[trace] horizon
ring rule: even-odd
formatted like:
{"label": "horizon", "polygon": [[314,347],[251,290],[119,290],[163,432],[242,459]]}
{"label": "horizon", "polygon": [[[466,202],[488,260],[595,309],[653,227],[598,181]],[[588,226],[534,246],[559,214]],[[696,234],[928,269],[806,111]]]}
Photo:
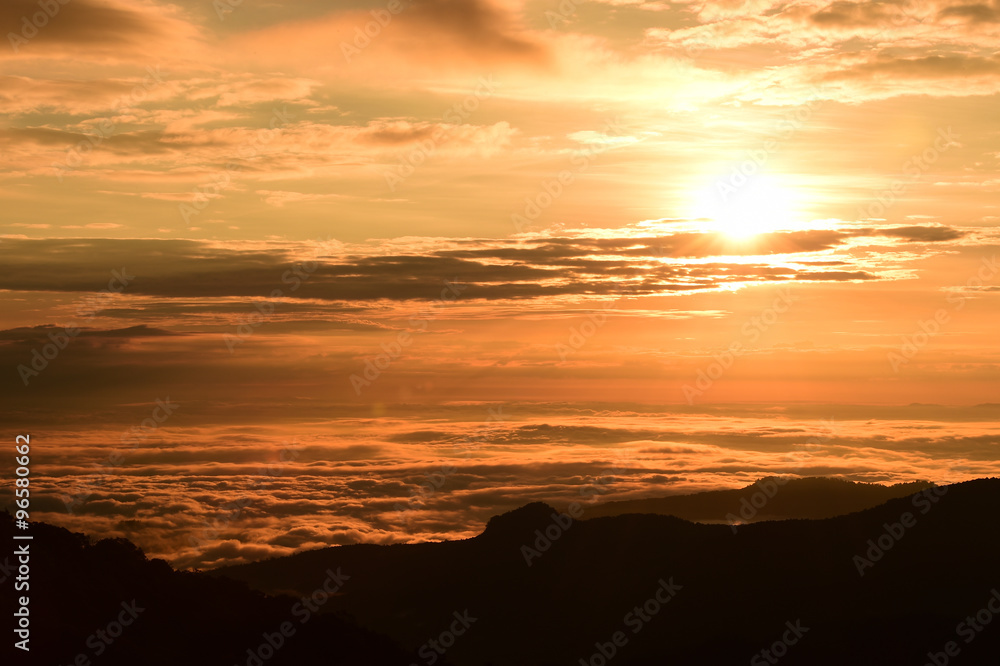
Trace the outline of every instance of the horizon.
{"label": "horizon", "polygon": [[[478,529],[454,537],[431,540],[415,540],[378,544],[362,542],[328,545],[313,549],[298,549],[289,553],[232,563],[223,562],[207,569],[196,568],[176,569],[200,572],[258,562],[268,562],[315,550],[357,545],[410,545],[443,543],[456,540],[463,541],[486,534],[494,520],[516,515],[535,517],[532,507],[542,507],[551,514],[544,518],[556,520],[555,516],[567,516],[574,521],[632,515],[659,516],[679,519],[691,523],[709,525],[727,525],[737,534],[737,529],[759,523],[796,521],[804,518],[789,516],[780,511],[776,514],[763,511],[771,501],[777,497],[781,488],[789,484],[805,486],[805,482],[831,482],[853,488],[877,488],[883,490],[897,490],[903,487],[918,486],[922,488],[907,494],[881,496],[884,501],[862,503],[857,510],[847,511],[838,510],[830,501],[832,496],[819,495],[811,499],[817,503],[818,511],[830,515],[809,517],[804,520],[829,520],[859,513],[880,511],[883,505],[896,501],[924,497],[927,490],[940,489],[944,494],[949,486],[988,481],[999,481],[1000,477],[980,477],[940,484],[924,479],[894,482],[856,481],[834,476],[763,476],[744,486],[692,491],[665,495],[649,494],[600,502],[595,492],[592,498],[600,503],[583,506],[579,500],[565,506],[542,499],[536,500],[494,513]],[[730,491],[746,491],[755,490],[753,494],[742,498],[724,518],[690,518],[676,514],[662,504],[656,508],[648,502],[668,501],[679,498],[707,497]],[[638,504],[650,508],[637,511],[614,506],[618,504]],[[616,508],[615,513],[601,512],[595,516],[590,510],[595,508]],[[79,533],[86,537],[89,544],[94,545],[101,539],[86,533]],[[154,557],[136,544],[132,544],[147,560]],[[3,512],[13,525],[15,516],[5,506]],[[38,522],[53,527],[67,529],[65,525]],[[710,507],[699,507],[707,515],[714,510]],[[753,515],[742,515],[742,510],[751,510]],[[755,502],[759,499],[762,503],[759,507]]]}

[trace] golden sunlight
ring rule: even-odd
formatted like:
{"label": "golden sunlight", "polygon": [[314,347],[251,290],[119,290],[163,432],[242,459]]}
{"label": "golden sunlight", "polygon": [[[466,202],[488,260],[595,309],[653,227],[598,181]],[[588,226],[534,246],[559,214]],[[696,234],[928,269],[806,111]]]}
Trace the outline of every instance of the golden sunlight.
{"label": "golden sunlight", "polygon": [[760,175],[746,177],[735,171],[731,176],[715,178],[712,183],[694,192],[691,212],[693,217],[709,221],[711,230],[719,231],[735,238],[744,238],[758,234],[785,229],[799,229],[803,223],[797,214],[794,191],[780,183],[774,176]]}
{"label": "golden sunlight", "polygon": [[6,664],[288,665],[635,666],[646,664],[952,664],[1000,664],[1000,627],[978,631],[1000,613],[996,547],[1000,542],[1000,130],[1000,0],[698,0],[0,0],[0,254],[0,485],[0,537],[19,553],[14,646],[27,654]]}

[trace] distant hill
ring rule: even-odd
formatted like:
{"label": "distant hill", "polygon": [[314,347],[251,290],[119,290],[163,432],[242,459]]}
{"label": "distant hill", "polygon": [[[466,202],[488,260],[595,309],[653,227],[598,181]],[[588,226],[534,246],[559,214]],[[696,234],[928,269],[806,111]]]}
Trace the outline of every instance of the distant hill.
{"label": "distant hill", "polygon": [[585,517],[589,518],[637,513],[671,515],[695,522],[724,523],[731,524],[735,518],[741,523],[787,519],[822,519],[855,512],[874,507],[895,498],[907,496],[934,486],[930,481],[903,483],[888,486],[820,477],[797,479],[785,479],[778,477],[766,477],[742,489],[713,491],[656,498],[607,502],[587,507]]}
{"label": "distant hill", "polygon": [[[91,545],[84,536],[42,524],[31,525],[31,591],[32,654],[2,663],[65,666],[74,662],[96,666],[517,666],[788,665],[816,666],[922,664],[996,665],[1000,659],[1000,478],[929,489],[857,513],[821,520],[790,520],[744,525],[734,532],[728,525],[697,524],[672,516],[637,514],[572,521],[539,502],[492,518],[481,535],[467,540],[415,544],[339,546],[205,573],[173,571],[164,561],[147,559],[127,540],[104,540]],[[265,648],[284,622],[296,629],[277,650]],[[111,629],[129,606],[143,609],[129,627]],[[0,535],[9,545],[14,531],[10,515],[1,513]],[[324,600],[303,624],[302,603],[310,597]],[[10,560],[0,555],[5,585],[11,585]],[[332,595],[314,596],[326,583]],[[330,589],[331,574],[344,579]],[[99,637],[115,634],[109,646]]]}
{"label": "distant hill", "polygon": [[[447,651],[446,657],[460,666],[609,664],[612,651],[614,666],[764,664],[780,652],[780,664],[861,665],[923,664],[953,641],[963,664],[1000,664],[1000,621],[973,634],[971,643],[964,642],[970,627],[959,624],[984,609],[1000,586],[1000,479],[988,479],[931,489],[860,512],[823,520],[792,520],[745,525],[734,532],[729,526],[696,524],[671,516],[633,514],[557,523],[552,508],[538,502],[494,518],[477,538],[439,543],[341,546],[214,571],[267,591],[299,594],[313,588],[326,569],[340,567],[353,576],[351,585],[329,607],[350,614],[361,625],[414,650],[446,629],[456,613],[467,612],[477,620]],[[682,586],[664,606],[654,599],[676,585]]]}
{"label": "distant hill", "polygon": [[[5,613],[5,650],[9,657],[0,663],[45,666],[234,666],[295,665],[409,664],[412,655],[399,649],[389,640],[357,626],[348,619],[331,614],[314,614],[301,604],[297,612],[292,610],[299,601],[289,597],[267,597],[236,581],[200,573],[174,571],[162,560],[148,560],[137,547],[125,539],[104,540],[91,545],[84,535],[41,523],[32,523],[27,533],[33,536],[32,541],[15,541],[11,515],[0,512],[0,534],[6,550],[0,556],[0,572],[7,609],[21,594],[29,597],[31,635],[28,654],[12,646],[13,608]],[[18,563],[12,552],[25,543],[29,544],[30,588],[26,591],[12,591]],[[266,656],[272,650],[271,659],[252,661],[246,650]],[[281,635],[281,625],[286,622],[288,637]],[[341,581],[346,589],[354,580]]]}

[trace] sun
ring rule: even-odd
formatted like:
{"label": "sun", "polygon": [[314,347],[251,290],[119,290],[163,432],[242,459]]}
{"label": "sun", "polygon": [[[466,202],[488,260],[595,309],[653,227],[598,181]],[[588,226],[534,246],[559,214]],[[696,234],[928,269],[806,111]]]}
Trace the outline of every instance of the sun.
{"label": "sun", "polygon": [[692,218],[708,220],[712,229],[734,238],[745,238],[758,234],[787,229],[796,229],[802,225],[796,212],[795,197],[792,189],[782,186],[775,177],[762,174],[743,178],[741,173],[729,176],[715,179],[711,184],[694,193],[691,214]]}

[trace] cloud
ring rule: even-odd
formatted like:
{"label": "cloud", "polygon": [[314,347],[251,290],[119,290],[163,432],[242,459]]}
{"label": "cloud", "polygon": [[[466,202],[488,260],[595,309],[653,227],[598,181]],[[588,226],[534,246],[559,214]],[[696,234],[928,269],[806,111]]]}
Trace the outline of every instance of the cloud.
{"label": "cloud", "polygon": [[[159,33],[160,28],[150,21],[148,16],[127,5],[116,5],[112,3],[98,3],[91,0],[74,0],[69,3],[60,3],[56,15],[48,19],[41,28],[40,42],[63,42],[75,44],[107,43],[128,44]],[[23,22],[22,17],[31,17],[41,9],[36,1],[28,0],[7,0],[0,10],[0,25],[5,28],[4,33],[17,30]]]}
{"label": "cloud", "polygon": [[902,58],[886,56],[880,56],[870,61],[852,66],[846,69],[829,73],[824,78],[828,80],[836,80],[857,78],[896,77],[907,79],[936,79],[958,77],[970,77],[1000,74],[1000,56],[983,57],[959,55],[932,55],[912,58]]}
{"label": "cloud", "polygon": [[[183,566],[215,566],[332,544],[450,538],[476,534],[492,514],[533,500],[568,502],[604,477],[609,498],[743,485],[762,474],[837,474],[860,480],[903,480],[997,473],[997,407],[834,407],[826,402],[986,401],[1000,380],[1000,357],[990,343],[998,287],[971,281],[994,250],[985,228],[835,222],[833,206],[802,211],[830,221],[736,240],[695,219],[621,223],[670,214],[712,166],[764,144],[784,105],[818,98],[847,102],[813,107],[765,165],[804,200],[843,203],[896,172],[937,127],[962,119],[963,141],[894,204],[901,220],[990,220],[997,157],[991,97],[998,85],[997,2],[747,2],[677,3],[613,0],[579,5],[568,21],[550,29],[544,12],[560,7],[516,0],[416,0],[386,22],[383,1],[242,3],[220,21],[209,0],[70,0],[27,43],[1,51],[0,101],[9,116],[0,130],[1,193],[12,236],[0,237],[0,298],[8,328],[0,331],[0,419],[14,432],[45,426],[37,516],[102,536],[126,536]],[[512,235],[510,213],[583,154],[607,145],[619,148],[585,164],[541,220],[552,228]],[[891,372],[885,356],[955,298],[964,306],[899,375]],[[683,392],[736,340],[747,347],[712,389],[711,400],[754,400],[750,405],[683,406]],[[153,413],[157,398],[178,402],[179,411],[135,446],[121,438]],[[384,172],[419,159],[427,163],[398,199],[388,199]],[[39,11],[37,0],[12,0],[0,6],[4,36]],[[177,203],[212,202],[196,229],[180,227]],[[392,362],[361,395],[350,379],[391,354]],[[488,409],[501,403],[511,421],[482,432]],[[83,162],[56,183],[53,166],[72,152]],[[57,229],[120,238],[35,238]],[[842,431],[814,442],[831,414],[844,422]],[[113,270],[133,276],[119,293],[106,293]],[[163,82],[133,97],[153,68],[162,66]],[[33,363],[43,369],[26,387],[18,368]],[[59,494],[85,494],[71,517]],[[354,242],[302,241],[327,230]],[[599,128],[612,116],[628,129],[614,134]],[[790,309],[776,316],[779,294],[792,294]],[[195,194],[225,172],[227,186]],[[448,464],[456,468],[436,487],[434,474]],[[818,403],[765,406],[774,398]],[[155,238],[199,233],[214,240]],[[105,118],[114,132],[97,141]],[[293,444],[299,456],[279,458]]]}
{"label": "cloud", "polygon": [[839,0],[830,4],[823,9],[810,15],[809,20],[817,26],[828,27],[846,27],[887,25],[889,20],[899,15],[899,9],[895,3],[851,2]]}
{"label": "cloud", "polygon": [[68,113],[76,115],[101,113],[116,109],[120,112],[129,107],[139,105],[138,96],[129,102],[133,90],[142,89],[142,103],[163,102],[177,92],[178,83],[171,81],[153,82],[148,71],[140,70],[135,76],[77,80],[7,75],[0,76],[0,101],[8,114],[24,114],[50,112]]}
{"label": "cloud", "polygon": [[[307,100],[321,83],[311,80],[282,77],[265,79],[249,80],[227,84],[223,84],[215,90],[204,91],[200,94],[206,94],[212,96],[218,95],[218,107],[239,107],[249,104],[280,101]],[[191,97],[197,99],[196,95]]]}
{"label": "cloud", "polygon": [[[754,282],[872,280],[878,276],[862,265],[833,271],[810,262],[776,266],[763,261],[727,261],[725,257],[749,257],[765,255],[809,255],[845,246],[854,233],[832,230],[763,233],[749,242],[735,243],[723,234],[681,232],[657,236],[593,236],[584,231],[572,236],[493,241],[425,239],[426,250],[400,252],[393,244],[341,249],[337,255],[315,255],[323,247],[298,244],[279,245],[213,244],[193,241],[88,239],[7,240],[0,244],[0,288],[24,291],[47,290],[90,291],[107,282],[111,267],[137,273],[128,294],[167,297],[262,297],[279,288],[286,296],[336,301],[367,300],[432,300],[445,279],[469,286],[462,299],[514,300],[561,296],[612,295],[627,289],[636,296],[719,288],[724,284]],[[295,254],[304,250],[315,267],[294,277],[292,268],[306,259]],[[308,289],[290,290],[291,283],[308,283]]]}
{"label": "cloud", "polygon": [[[656,405],[549,403],[545,415],[533,414],[536,404],[503,405],[504,420],[485,424],[488,405],[401,406],[392,419],[358,419],[356,406],[336,407],[337,432],[318,424],[242,425],[187,428],[163,424],[164,435],[147,440],[139,450],[120,450],[122,464],[107,466],[108,456],[116,450],[118,432],[84,433],[69,429],[49,455],[44,477],[46,490],[33,500],[39,519],[102,536],[129,536],[153,556],[164,557],[181,567],[212,567],[344,543],[386,543],[468,537],[480,532],[491,516],[535,500],[562,505],[577,500],[586,510],[599,502],[743,486],[765,475],[811,476],[825,474],[852,480],[896,482],[926,479],[943,482],[996,473],[996,407],[949,409],[925,405],[905,407],[806,405],[762,406],[685,408]],[[425,430],[430,423],[452,447],[446,448]],[[63,500],[76,493],[81,497],[70,515]],[[119,406],[119,413],[148,411],[148,405]],[[474,456],[462,446],[477,435]],[[400,442],[362,448],[357,442]]]}
{"label": "cloud", "polygon": [[[854,102],[912,94],[931,94],[937,96],[993,94],[997,89],[997,62],[994,45],[999,35],[990,21],[993,9],[945,2],[919,3],[907,1],[774,4],[769,11],[750,2],[753,12],[723,12],[709,16],[702,11],[699,24],[672,28],[650,27],[645,34],[650,47],[691,59],[702,69],[719,69],[735,74],[738,81],[754,80],[755,95],[737,91],[739,98],[766,103],[782,102],[775,87],[779,81],[784,95],[794,100],[825,99]],[[860,52],[853,44],[865,44]],[[974,25],[972,16],[981,17]]]}
{"label": "cloud", "polygon": [[939,242],[957,240],[966,236],[966,232],[943,226],[906,226],[886,229],[882,229],[879,233],[884,236],[900,238],[910,242]]}
{"label": "cloud", "polygon": [[106,62],[146,59],[167,55],[171,50],[192,46],[199,31],[182,18],[179,7],[135,0],[130,2],[85,0],[55,3],[59,10],[49,17],[36,0],[5,0],[0,6],[0,32],[6,36],[13,34],[25,39],[14,48],[0,49],[0,58],[67,58]]}
{"label": "cloud", "polygon": [[[284,174],[301,176],[306,171],[322,173],[343,164],[361,163],[394,167],[414,150],[419,151],[422,162],[430,157],[458,159],[488,158],[507,150],[518,131],[505,121],[483,126],[445,122],[419,122],[401,119],[376,119],[357,125],[288,120],[279,124],[262,121],[260,125],[233,125],[223,128],[204,129],[172,122],[173,129],[158,126],[149,119],[141,125],[121,122],[106,139],[85,127],[67,130],[38,127],[0,129],[0,146],[6,148],[8,161],[39,175],[59,174],[60,178],[99,178],[103,181],[187,183],[201,185],[227,167],[243,180],[272,180]],[[75,168],[58,168],[69,164],[71,154],[81,157]],[[189,190],[180,194],[190,201],[194,194]],[[161,193],[153,198],[167,198],[171,193]]]}
{"label": "cloud", "polygon": [[331,194],[305,193],[286,191],[262,190],[258,190],[254,192],[261,196],[263,201],[270,206],[281,208],[290,203],[325,201],[347,198],[347,195]]}
{"label": "cloud", "polygon": [[940,10],[938,16],[945,19],[952,17],[957,17],[965,19],[972,24],[981,24],[1000,23],[1000,3],[995,1],[991,3],[958,4],[946,7]]}
{"label": "cloud", "polygon": [[449,35],[474,57],[522,59],[539,62],[544,58],[545,51],[543,45],[520,34],[513,18],[499,7],[486,0],[416,0],[411,16],[417,25],[414,29],[422,32],[433,31]]}
{"label": "cloud", "polygon": [[377,73],[381,80],[388,76],[405,79],[413,73],[475,71],[480,73],[483,66],[498,68],[545,68],[551,61],[550,49],[540,35],[532,33],[522,26],[516,11],[502,3],[485,0],[417,0],[404,4],[400,12],[391,14],[382,6],[370,11],[380,11],[385,15],[380,21],[369,11],[344,9],[304,20],[294,20],[231,36],[228,46],[241,52],[252,52],[263,61],[278,62],[341,79],[367,78]]}

